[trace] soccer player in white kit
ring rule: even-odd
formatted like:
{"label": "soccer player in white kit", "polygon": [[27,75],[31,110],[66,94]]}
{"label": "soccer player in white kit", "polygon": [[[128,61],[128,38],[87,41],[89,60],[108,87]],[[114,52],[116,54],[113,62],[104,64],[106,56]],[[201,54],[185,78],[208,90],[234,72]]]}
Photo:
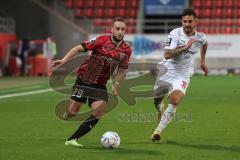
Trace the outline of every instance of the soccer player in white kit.
{"label": "soccer player in white kit", "polygon": [[[164,58],[159,64],[159,70],[154,87],[154,104],[158,111],[159,115],[159,123],[157,127],[151,137],[152,141],[157,141],[161,139],[161,133],[166,127],[172,119],[176,112],[177,107],[184,96],[187,88],[189,84],[191,75],[193,74],[194,65],[193,64],[193,55],[200,52],[201,56],[200,63],[200,67],[204,72],[206,77],[208,73],[208,68],[205,62],[205,57],[207,49],[207,44],[206,35],[203,33],[195,31],[196,21],[196,15],[193,9],[184,9],[182,15],[182,27],[174,29],[169,33],[167,41],[165,45]],[[164,112],[162,112],[162,101],[165,95],[169,96],[168,97],[168,106]]]}

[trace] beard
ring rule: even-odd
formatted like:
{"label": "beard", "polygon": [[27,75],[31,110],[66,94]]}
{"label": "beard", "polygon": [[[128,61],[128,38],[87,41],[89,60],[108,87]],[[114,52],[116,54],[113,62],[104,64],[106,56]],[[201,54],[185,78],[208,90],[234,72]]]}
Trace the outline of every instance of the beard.
{"label": "beard", "polygon": [[193,31],[193,28],[191,27],[184,27],[184,31],[187,33],[189,33]]}
{"label": "beard", "polygon": [[119,38],[118,36],[114,36],[113,34],[113,37],[114,41],[119,42],[123,40],[124,36],[122,36]]}

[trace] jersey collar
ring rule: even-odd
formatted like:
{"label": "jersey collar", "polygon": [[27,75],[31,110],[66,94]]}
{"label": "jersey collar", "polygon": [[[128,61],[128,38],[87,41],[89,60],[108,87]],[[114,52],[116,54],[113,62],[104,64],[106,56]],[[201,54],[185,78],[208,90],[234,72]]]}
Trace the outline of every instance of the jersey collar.
{"label": "jersey collar", "polygon": [[181,27],[182,34],[183,34],[188,37],[194,37],[196,35],[197,31],[195,30],[194,29],[194,34],[190,36],[187,35],[184,31],[183,27]]}

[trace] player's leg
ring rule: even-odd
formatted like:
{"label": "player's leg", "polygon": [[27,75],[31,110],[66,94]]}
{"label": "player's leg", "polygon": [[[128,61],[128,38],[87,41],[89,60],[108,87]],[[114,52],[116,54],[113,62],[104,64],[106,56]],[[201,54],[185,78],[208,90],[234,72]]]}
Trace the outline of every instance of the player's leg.
{"label": "player's leg", "polygon": [[168,107],[166,109],[163,113],[161,117],[161,119],[151,138],[152,138],[153,141],[162,139],[161,138],[161,134],[162,132],[172,120],[176,112],[177,106],[180,102],[184,95],[181,91],[177,90],[175,90],[170,94],[169,99]]}
{"label": "player's leg", "polygon": [[79,102],[74,100],[70,100],[70,102],[68,106],[66,111],[65,111],[63,115],[63,119],[66,120],[70,118],[75,116],[79,111],[82,105],[82,102]]}
{"label": "player's leg", "polygon": [[162,113],[164,109],[164,102],[163,104],[164,95],[163,97],[155,98],[154,99],[154,105],[157,111],[157,121],[159,124],[161,117]]}
{"label": "player's leg", "polygon": [[153,98],[154,96],[154,105],[157,111],[157,120],[158,124],[161,118],[161,116],[164,110],[164,102],[163,104],[164,94],[165,96],[168,92],[169,88],[171,85],[171,84],[167,82],[170,81],[170,78],[166,76],[163,76],[158,74],[158,75],[155,82],[154,87]]}
{"label": "player's leg", "polygon": [[161,138],[161,134],[162,132],[167,126],[171,121],[174,116],[176,112],[177,107],[181,101],[185,94],[187,87],[188,84],[186,80],[182,79],[177,79],[173,84],[172,88],[168,97],[168,106],[166,109],[163,113],[161,117],[161,119],[157,127],[151,137],[153,141],[162,139]]}
{"label": "player's leg", "polygon": [[73,134],[73,135],[69,137],[68,141],[75,139],[79,139],[81,137],[85,135],[89,132],[90,132],[93,127],[97,124],[99,120],[102,116],[103,115],[107,104],[106,102],[102,100],[100,100],[92,102],[91,106],[91,110],[92,110],[91,114],[80,126]]}

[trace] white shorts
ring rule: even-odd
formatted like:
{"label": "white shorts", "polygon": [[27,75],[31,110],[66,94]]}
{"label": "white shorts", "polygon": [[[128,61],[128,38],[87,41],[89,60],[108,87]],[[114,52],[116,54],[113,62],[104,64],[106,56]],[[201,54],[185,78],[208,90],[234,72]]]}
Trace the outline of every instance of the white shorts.
{"label": "white shorts", "polygon": [[158,73],[154,87],[154,96],[155,98],[159,98],[167,94],[169,96],[173,91],[178,90],[182,92],[185,96],[186,91],[190,81],[190,78],[188,78],[182,77],[176,74],[173,74],[171,71],[171,75],[167,70],[167,72],[163,74],[164,73]]}

